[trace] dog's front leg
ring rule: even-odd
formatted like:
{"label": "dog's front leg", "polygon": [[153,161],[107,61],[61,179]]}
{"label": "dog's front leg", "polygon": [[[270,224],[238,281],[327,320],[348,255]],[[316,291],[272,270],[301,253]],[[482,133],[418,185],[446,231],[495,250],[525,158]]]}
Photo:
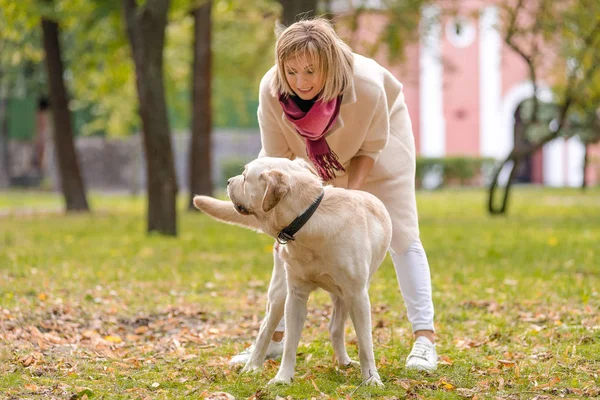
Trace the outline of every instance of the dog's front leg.
{"label": "dog's front leg", "polygon": [[281,365],[277,374],[268,384],[273,384],[277,383],[290,384],[293,379],[296,361],[296,355],[301,333],[307,314],[307,302],[309,294],[314,288],[314,286],[294,279],[288,275],[288,293],[285,303],[285,319],[286,331],[284,339],[284,348]]}
{"label": "dog's front leg", "polygon": [[384,386],[375,366],[371,327],[371,319],[370,302],[367,288],[364,288],[361,292],[353,296],[351,295],[345,298],[348,305],[350,314],[357,336],[359,348],[359,355],[362,377],[366,380],[368,385],[373,385]]}
{"label": "dog's front leg", "polygon": [[254,349],[250,358],[244,367],[241,372],[249,372],[256,371],[262,367],[271,338],[281,318],[283,318],[287,288],[285,266],[278,254],[275,248],[273,252],[274,258],[274,263],[273,272],[268,291],[268,298],[265,318],[262,323],[256,340]]}

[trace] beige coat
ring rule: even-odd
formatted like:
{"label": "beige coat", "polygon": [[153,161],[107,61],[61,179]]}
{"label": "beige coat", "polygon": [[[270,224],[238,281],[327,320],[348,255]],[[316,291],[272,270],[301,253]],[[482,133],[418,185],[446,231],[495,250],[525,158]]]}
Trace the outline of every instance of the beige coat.
{"label": "beige coat", "polygon": [[[363,155],[373,158],[375,163],[362,189],[377,196],[385,205],[392,219],[393,227],[392,249],[398,253],[404,252],[413,241],[419,237],[418,221],[415,194],[415,148],[411,122],[402,91],[402,84],[388,71],[369,58],[354,54],[354,83],[344,91],[340,113],[334,125],[326,136],[329,146],[337,155],[347,171],[353,157]],[[285,116],[277,98],[270,93],[270,82],[275,72],[274,67],[264,75],[260,85],[258,116],[261,134],[262,148],[259,156],[294,158],[298,156],[307,160],[305,142]],[[336,179],[330,182],[334,186],[347,187],[347,173],[336,171]]]}

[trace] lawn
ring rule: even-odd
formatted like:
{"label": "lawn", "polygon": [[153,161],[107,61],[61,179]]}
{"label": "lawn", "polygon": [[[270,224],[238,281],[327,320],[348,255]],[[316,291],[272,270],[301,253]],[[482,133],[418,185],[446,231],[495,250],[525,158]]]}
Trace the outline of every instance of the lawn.
{"label": "lawn", "polygon": [[[489,217],[485,212],[485,192],[476,190],[449,190],[418,193],[422,238],[431,265],[440,366],[435,374],[405,371],[404,362],[411,345],[411,331],[389,256],[370,286],[375,354],[385,388],[362,387],[359,368],[344,369],[334,365],[326,327],[331,310],[326,293],[315,291],[309,302],[309,315],[300,345],[295,380],[291,386],[266,386],[280,363],[269,361],[258,375],[241,375],[227,364],[228,357],[251,344],[262,318],[270,273],[272,238],[216,222],[197,212],[180,212],[178,238],[145,235],[144,199],[120,195],[91,195],[92,215],[60,215],[61,199],[50,193],[22,192],[0,193],[0,398],[31,398],[205,398],[224,391],[238,398],[272,399],[278,396],[293,398],[457,398],[542,399],[558,397],[589,398],[600,394],[600,191],[515,188],[507,217]],[[353,329],[347,324],[349,355],[357,359],[357,346]]]}

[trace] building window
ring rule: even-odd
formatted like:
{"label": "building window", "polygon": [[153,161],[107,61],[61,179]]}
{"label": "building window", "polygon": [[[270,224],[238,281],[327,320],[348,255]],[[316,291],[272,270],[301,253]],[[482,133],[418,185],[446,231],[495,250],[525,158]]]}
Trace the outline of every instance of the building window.
{"label": "building window", "polygon": [[465,48],[469,46],[474,42],[475,38],[475,27],[473,23],[468,19],[464,17],[459,16],[451,19],[446,25],[446,35],[449,41],[456,47],[461,48]]}

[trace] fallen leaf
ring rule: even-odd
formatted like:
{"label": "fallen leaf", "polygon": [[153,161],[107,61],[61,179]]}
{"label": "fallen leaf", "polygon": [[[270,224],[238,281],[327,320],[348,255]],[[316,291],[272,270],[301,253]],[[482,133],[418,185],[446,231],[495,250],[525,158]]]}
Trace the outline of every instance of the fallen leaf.
{"label": "fallen leaf", "polygon": [[498,389],[499,391],[503,391],[504,390],[504,386],[505,382],[503,378],[501,377],[499,377],[498,382]]}
{"label": "fallen leaf", "polygon": [[438,387],[443,389],[446,390],[453,390],[455,386],[445,380],[445,378],[443,378],[438,381]]}
{"label": "fallen leaf", "polygon": [[208,393],[204,399],[209,400],[235,400],[234,396],[226,392],[214,392],[212,393]]}
{"label": "fallen leaf", "polygon": [[33,384],[26,384],[24,385],[25,389],[26,389],[32,392],[37,392],[39,389],[37,385]]}
{"label": "fallen leaf", "polygon": [[560,378],[556,377],[553,377],[548,383],[540,385],[536,385],[532,388],[535,390],[539,390],[549,388],[553,386],[561,381]]}
{"label": "fallen leaf", "polygon": [[499,363],[501,367],[511,368],[516,366],[516,362],[511,360],[498,360]]}
{"label": "fallen leaf", "polygon": [[24,359],[21,360],[21,364],[22,363],[24,367],[29,367],[35,360],[33,356],[31,354]]}
{"label": "fallen leaf", "polygon": [[461,388],[457,388],[456,391],[457,394],[462,397],[469,398],[474,398],[475,394],[476,396],[477,390],[475,389]]}
{"label": "fallen leaf", "polygon": [[453,365],[453,360],[448,357],[449,356],[443,355],[438,357],[438,364],[445,365]]}
{"label": "fallen leaf", "polygon": [[90,330],[86,330],[81,333],[82,337],[88,339],[92,338],[96,336],[98,336],[98,334],[96,331]]}
{"label": "fallen leaf", "polygon": [[137,328],[136,328],[134,332],[135,334],[140,335],[144,334],[145,333],[149,330],[149,327],[147,326],[141,326]]}
{"label": "fallen leaf", "polygon": [[110,342],[115,343],[121,343],[122,341],[122,340],[119,336],[115,336],[110,335],[106,336],[105,335],[104,339]]}

